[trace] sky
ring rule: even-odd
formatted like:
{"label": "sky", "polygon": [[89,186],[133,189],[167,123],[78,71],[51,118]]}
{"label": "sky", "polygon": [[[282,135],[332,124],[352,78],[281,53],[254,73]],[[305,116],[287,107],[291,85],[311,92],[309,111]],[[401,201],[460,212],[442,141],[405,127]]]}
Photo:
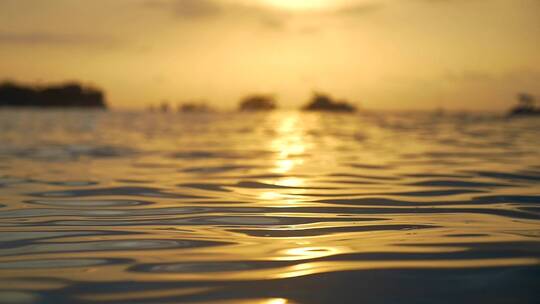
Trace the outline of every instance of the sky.
{"label": "sky", "polygon": [[327,93],[339,99],[345,99],[367,109],[411,109],[502,110],[514,105],[516,92],[526,92],[540,96],[540,0],[0,0],[0,79],[35,84],[48,84],[75,80],[103,88],[111,107],[121,109],[141,109],[166,100],[173,104],[189,101],[206,101],[216,108],[232,109],[243,96],[254,93],[274,94],[282,108],[294,108],[303,105],[315,91]]}

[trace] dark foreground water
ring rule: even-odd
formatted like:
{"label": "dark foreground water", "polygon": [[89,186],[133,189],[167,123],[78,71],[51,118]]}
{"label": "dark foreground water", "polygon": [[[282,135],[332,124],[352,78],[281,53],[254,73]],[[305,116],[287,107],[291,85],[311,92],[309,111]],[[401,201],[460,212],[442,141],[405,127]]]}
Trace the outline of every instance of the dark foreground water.
{"label": "dark foreground water", "polygon": [[434,116],[426,114],[322,115],[291,112],[264,114],[146,114],[140,113],[0,111],[0,303],[258,303],[262,304],[317,303],[538,303],[540,296],[540,119],[507,119],[494,116]]}

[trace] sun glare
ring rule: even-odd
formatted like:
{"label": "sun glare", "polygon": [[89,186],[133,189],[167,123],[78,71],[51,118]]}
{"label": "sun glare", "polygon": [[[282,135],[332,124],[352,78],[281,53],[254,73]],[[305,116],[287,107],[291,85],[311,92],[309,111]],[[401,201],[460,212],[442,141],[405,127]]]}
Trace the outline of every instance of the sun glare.
{"label": "sun glare", "polygon": [[323,9],[330,6],[331,1],[325,0],[263,0],[263,2],[272,6],[284,9],[293,10],[316,10]]}

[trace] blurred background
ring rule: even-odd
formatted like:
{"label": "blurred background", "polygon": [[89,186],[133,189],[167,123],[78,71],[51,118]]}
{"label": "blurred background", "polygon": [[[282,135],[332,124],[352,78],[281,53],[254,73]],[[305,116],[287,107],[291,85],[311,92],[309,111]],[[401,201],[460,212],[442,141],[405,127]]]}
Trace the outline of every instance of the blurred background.
{"label": "blurred background", "polygon": [[117,109],[140,109],[165,101],[173,103],[189,100],[205,100],[218,109],[233,109],[240,98],[249,93],[275,94],[282,108],[297,108],[315,91],[329,92],[370,109],[409,109],[504,110],[513,105],[515,94],[522,91],[537,95],[540,82],[540,63],[538,52],[540,48],[540,2],[536,0],[409,0],[114,0],[0,0],[0,79],[39,85],[72,81],[95,85],[105,90],[111,107]]}

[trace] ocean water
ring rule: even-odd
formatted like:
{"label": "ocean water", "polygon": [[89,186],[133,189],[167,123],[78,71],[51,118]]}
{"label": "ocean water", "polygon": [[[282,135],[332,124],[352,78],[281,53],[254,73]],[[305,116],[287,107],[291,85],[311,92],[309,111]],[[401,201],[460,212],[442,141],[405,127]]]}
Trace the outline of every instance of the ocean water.
{"label": "ocean water", "polygon": [[434,115],[427,113],[389,113],[346,115],[282,112],[251,114],[231,113],[183,114],[10,110],[2,110],[0,116],[0,303],[246,303],[273,304],[298,303],[538,303],[540,296],[540,119],[509,119],[495,115]]}

